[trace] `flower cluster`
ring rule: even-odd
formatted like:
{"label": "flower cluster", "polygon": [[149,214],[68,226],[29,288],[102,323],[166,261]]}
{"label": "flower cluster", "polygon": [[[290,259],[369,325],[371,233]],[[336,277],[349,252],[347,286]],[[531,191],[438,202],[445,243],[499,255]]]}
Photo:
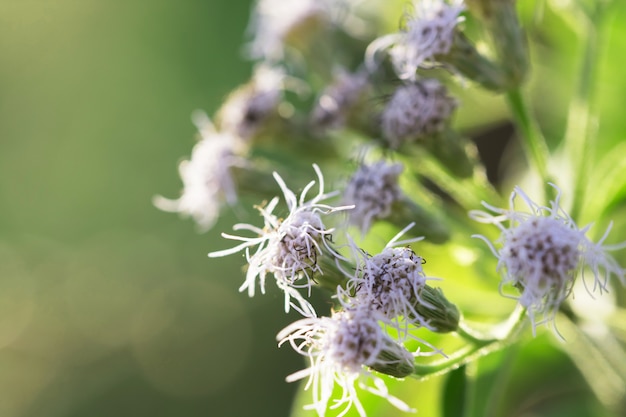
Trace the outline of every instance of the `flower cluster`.
{"label": "flower cluster", "polygon": [[[255,207],[263,219],[260,225],[240,223],[232,227],[241,234],[222,233],[222,237],[236,242],[232,248],[208,253],[213,258],[244,252],[247,266],[241,291],[265,293],[268,276],[284,294],[284,309],[304,316],[277,333],[278,345],[288,344],[310,361],[308,367],[287,377],[288,382],[304,379],[313,399],[309,407],[323,417],[329,409],[337,409],[341,417],[353,408],[363,417],[367,411],[358,396],[360,389],[374,393],[402,411],[413,411],[409,405],[389,393],[385,381],[387,377],[425,376],[456,369],[485,354],[514,342],[529,321],[535,334],[540,324],[554,325],[577,281],[582,281],[590,294],[608,292],[612,275],[626,285],[626,272],[608,252],[626,245],[605,245],[609,230],[595,243],[587,235],[591,226],[579,227],[561,205],[561,192],[546,206],[537,204],[516,186],[506,210],[483,202],[486,211],[474,210],[482,199],[500,198],[485,176],[474,143],[455,130],[451,120],[460,103],[447,90],[461,76],[492,92],[505,93],[524,124],[529,117],[518,89],[526,73],[526,43],[516,17],[514,1],[483,0],[470,2],[467,12],[486,26],[493,51],[487,53],[464,34],[462,23],[467,8],[462,0],[414,0],[395,33],[381,33],[386,17],[370,13],[361,0],[257,0],[250,25],[250,57],[256,61],[251,80],[233,91],[216,113],[216,128],[205,115],[194,118],[202,138],[179,168],[184,187],[180,199],[155,198],[157,207],[191,216],[204,230],[213,226],[224,205],[236,205],[247,191],[264,202]],[[483,227],[458,214],[462,209],[478,222],[497,225],[501,236],[494,242],[479,234],[498,261],[491,273],[500,279],[500,294],[516,299],[518,305],[509,318],[478,331],[469,326],[458,307],[431,285],[436,279],[426,274],[425,257],[434,258],[433,270],[452,271],[440,262],[443,256],[468,268],[486,259],[475,254],[486,248],[461,238]],[[430,333],[454,333],[452,346],[464,345],[448,356],[431,343]],[[317,289],[329,291],[330,313],[319,315],[310,295]],[[334,179],[346,179],[343,191],[325,192],[325,177]],[[400,230],[378,253],[370,254],[361,248],[382,240]],[[359,246],[348,233],[355,227],[369,243]],[[547,178],[546,158],[535,156],[539,174]],[[312,164],[317,180],[302,179]],[[515,208],[518,197],[528,206],[525,212]],[[528,147],[540,154],[543,145],[531,142]],[[331,214],[341,212],[347,219],[337,221]],[[450,283],[472,280],[471,273]],[[300,191],[287,184],[307,183]],[[436,356],[429,363],[420,363],[426,355]],[[430,255],[444,245],[443,255]],[[410,245],[423,239],[418,251]],[[356,171],[352,161],[362,157]],[[379,160],[365,163],[374,154]],[[378,4],[392,10],[388,2]]]}
{"label": "flower cluster", "polygon": [[[423,302],[419,295],[426,286],[426,277],[422,269],[422,259],[408,247],[398,248],[392,246],[397,243],[403,244],[410,241],[396,242],[400,235],[413,226],[409,225],[390,241],[382,253],[370,257],[352,243],[353,251],[364,261],[357,265],[354,274],[344,271],[349,278],[344,288],[338,287],[337,293],[342,309],[333,313],[331,317],[312,318],[301,320],[283,329],[278,336],[280,344],[289,341],[297,352],[309,357],[311,361],[310,367],[291,376],[287,380],[294,380],[309,376],[308,388],[313,387],[313,407],[323,416],[336,383],[344,393],[332,408],[347,405],[341,415],[353,404],[361,416],[366,415],[354,388],[357,383],[360,387],[384,398],[402,411],[412,411],[405,403],[389,394],[383,380],[373,374],[372,370],[399,378],[413,374],[413,358],[424,354],[441,353],[435,349],[433,353],[409,352],[402,343],[406,338],[420,339],[410,335],[409,327],[428,326],[429,318],[422,315],[417,306]],[[381,328],[381,323],[396,330],[400,337],[396,339]],[[374,387],[365,384],[368,379],[374,380]],[[303,340],[299,344],[294,340]]]}
{"label": "flower cluster", "polygon": [[[362,417],[366,414],[355,389],[357,382],[360,387],[386,399],[402,411],[412,411],[408,405],[389,394],[382,379],[364,367],[395,373],[398,378],[410,375],[413,369],[413,355],[382,330],[375,311],[367,308],[357,307],[336,312],[330,317],[306,318],[289,325],[278,334],[279,345],[289,342],[295,351],[310,358],[311,367],[288,376],[287,381],[294,381],[308,377],[306,389],[312,388],[314,401],[313,406],[320,416],[324,416],[336,384],[343,390],[341,396],[330,408],[344,407],[340,415],[345,414],[353,405]],[[372,379],[373,385],[364,384],[363,379]]]}

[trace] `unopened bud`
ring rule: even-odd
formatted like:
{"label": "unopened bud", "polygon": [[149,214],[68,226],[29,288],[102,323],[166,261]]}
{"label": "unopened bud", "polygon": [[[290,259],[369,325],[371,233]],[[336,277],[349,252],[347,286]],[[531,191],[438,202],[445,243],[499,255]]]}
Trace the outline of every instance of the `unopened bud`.
{"label": "unopened bud", "polygon": [[440,288],[433,288],[426,284],[420,291],[419,298],[415,304],[415,309],[420,316],[427,321],[429,329],[435,332],[442,333],[451,332],[457,330],[460,318],[460,313],[457,307],[446,298]]}
{"label": "unopened bud", "polygon": [[379,353],[375,362],[369,365],[370,368],[378,372],[398,378],[403,378],[409,376],[414,373],[415,368],[413,355],[405,348],[401,345],[390,340],[385,340],[385,346]]}

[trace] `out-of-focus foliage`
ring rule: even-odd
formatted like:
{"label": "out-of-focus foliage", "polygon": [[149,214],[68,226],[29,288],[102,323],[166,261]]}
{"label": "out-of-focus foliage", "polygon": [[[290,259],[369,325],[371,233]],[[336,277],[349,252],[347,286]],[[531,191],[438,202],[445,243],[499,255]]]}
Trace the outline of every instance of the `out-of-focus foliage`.
{"label": "out-of-focus foliage", "polygon": [[[298,367],[299,360],[276,349],[274,334],[287,320],[275,293],[252,301],[238,292],[240,267],[237,259],[207,261],[206,252],[217,247],[218,229],[209,234],[197,234],[192,224],[155,210],[150,201],[155,194],[177,195],[180,185],[176,175],[177,161],[188,154],[195,140],[190,115],[197,108],[213,112],[233,86],[246,81],[251,67],[240,55],[250,3],[217,0],[202,2],[14,1],[0,1],[0,293],[0,413],[3,417],[136,416],[271,416],[287,414],[295,387],[284,383],[285,368]],[[224,218],[225,230],[236,219]]]}

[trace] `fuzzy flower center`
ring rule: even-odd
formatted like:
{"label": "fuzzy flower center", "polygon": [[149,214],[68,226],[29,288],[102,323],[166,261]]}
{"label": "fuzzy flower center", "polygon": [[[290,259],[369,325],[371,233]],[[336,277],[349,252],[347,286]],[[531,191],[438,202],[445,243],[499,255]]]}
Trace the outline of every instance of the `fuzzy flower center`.
{"label": "fuzzy flower center", "polygon": [[288,277],[292,280],[297,279],[297,274],[307,269],[315,269],[317,265],[317,258],[320,253],[318,245],[324,231],[324,226],[318,214],[310,211],[298,211],[280,225],[278,237],[281,239],[272,247],[275,252],[272,258],[272,263],[277,269],[275,272],[283,278]]}
{"label": "fuzzy flower center", "polygon": [[461,1],[454,1],[449,4],[442,0],[423,0],[414,3],[415,9],[413,15],[407,20],[401,41],[391,49],[391,58],[401,78],[410,79],[415,79],[418,68],[433,61],[436,56],[447,54],[451,49],[457,24],[461,19],[460,14],[465,9]]}
{"label": "fuzzy flower center", "polygon": [[326,334],[326,357],[334,363],[343,371],[354,373],[360,373],[362,365],[369,365],[375,362],[381,348],[382,332],[376,320],[372,315],[363,312],[343,311],[334,314],[333,319],[335,320],[336,326]]}
{"label": "fuzzy flower center", "polygon": [[554,287],[560,288],[574,278],[573,274],[578,267],[581,256],[581,252],[579,248],[582,236],[579,232],[568,227],[563,222],[553,218],[544,217],[540,218],[532,218],[522,223],[516,228],[512,230],[501,251],[501,260],[506,267],[510,275],[515,279],[514,283],[532,291],[542,292]]}
{"label": "fuzzy flower center", "polygon": [[381,253],[370,258],[363,269],[363,279],[362,284],[356,291],[361,294],[365,293],[375,309],[379,310],[387,317],[392,318],[396,316],[408,313],[408,304],[418,296],[419,289],[425,285],[425,277],[422,267],[422,258],[418,256],[409,248],[387,248]]}
{"label": "fuzzy flower center", "polygon": [[386,218],[391,214],[392,205],[401,198],[402,193],[398,183],[398,178],[404,167],[400,164],[386,164],[383,160],[371,165],[362,165],[350,180],[344,193],[344,201],[348,204],[354,204],[355,208],[349,213],[350,221],[360,227],[364,234],[371,225],[372,220]]}
{"label": "fuzzy flower center", "polygon": [[457,103],[447,92],[446,88],[438,81],[434,79],[424,79],[417,83],[411,84],[398,88],[387,105],[382,115],[382,131],[390,146],[395,149],[399,148],[404,142],[421,139],[433,135],[442,131],[456,107]]}

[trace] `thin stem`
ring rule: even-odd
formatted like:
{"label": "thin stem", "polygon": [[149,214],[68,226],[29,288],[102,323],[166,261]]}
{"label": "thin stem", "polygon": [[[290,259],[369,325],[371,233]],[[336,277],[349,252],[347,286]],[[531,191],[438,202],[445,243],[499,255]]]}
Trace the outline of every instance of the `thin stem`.
{"label": "thin stem", "polygon": [[516,341],[527,322],[525,318],[526,309],[518,305],[506,321],[493,327],[489,333],[483,335],[474,330],[470,330],[466,325],[460,325],[457,333],[470,343],[445,359],[434,363],[426,364],[414,364],[414,372],[412,376],[419,379],[425,377],[443,374],[462,366],[490,353],[508,346]]}
{"label": "thin stem", "polygon": [[495,342],[478,345],[468,345],[442,361],[429,364],[415,364],[414,368],[415,370],[413,376],[419,378],[430,376],[438,375],[446,373],[472,361],[477,358],[485,355],[506,346],[503,341],[495,341]]}
{"label": "thin stem", "polygon": [[575,220],[582,211],[588,182],[590,162],[593,158],[593,149],[590,145],[595,133],[591,122],[592,116],[591,104],[590,104],[594,89],[595,65],[597,61],[597,53],[600,42],[596,24],[603,17],[603,4],[598,4],[592,19],[585,19],[582,25],[584,32],[580,35],[584,40],[584,48],[578,84],[569,108],[565,140],[565,146],[569,151],[573,168],[572,173],[574,181],[573,201],[570,213]]}
{"label": "thin stem", "polygon": [[[521,135],[522,144],[530,165],[536,170],[544,184],[548,181],[548,171],[547,166],[549,153],[547,144],[521,90],[518,88],[507,92],[506,97],[517,127],[520,131]],[[549,200],[547,192],[545,201]]]}
{"label": "thin stem", "polygon": [[467,326],[467,323],[462,320],[460,320],[456,333],[460,336],[465,340],[471,343],[478,345],[493,342],[499,340],[492,335],[479,333],[478,331]]}

